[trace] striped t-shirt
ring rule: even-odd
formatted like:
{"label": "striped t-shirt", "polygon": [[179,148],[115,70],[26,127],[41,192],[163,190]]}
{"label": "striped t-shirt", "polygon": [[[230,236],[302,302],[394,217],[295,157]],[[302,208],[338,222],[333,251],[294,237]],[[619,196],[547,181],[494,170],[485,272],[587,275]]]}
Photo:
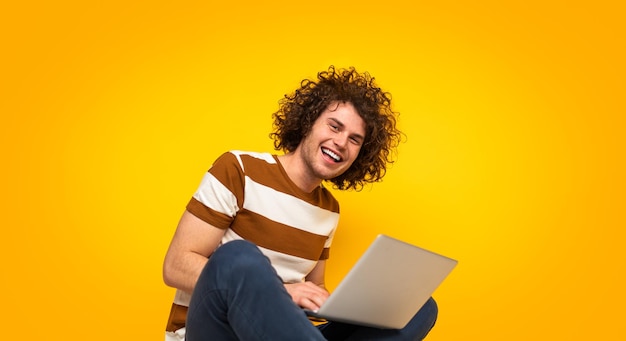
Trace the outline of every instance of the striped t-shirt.
{"label": "striped t-shirt", "polygon": [[[291,181],[276,156],[268,153],[260,153],[231,151],[221,155],[205,175],[199,187],[186,207],[188,211],[202,220],[216,227],[226,230],[221,243],[239,239],[244,239],[256,244],[269,259],[284,283],[302,282],[319,260],[327,259],[333,236],[338,223],[339,213],[339,205],[337,201],[327,189],[320,186],[310,193],[304,192]],[[174,302],[178,305],[188,306],[189,294],[178,291]]]}

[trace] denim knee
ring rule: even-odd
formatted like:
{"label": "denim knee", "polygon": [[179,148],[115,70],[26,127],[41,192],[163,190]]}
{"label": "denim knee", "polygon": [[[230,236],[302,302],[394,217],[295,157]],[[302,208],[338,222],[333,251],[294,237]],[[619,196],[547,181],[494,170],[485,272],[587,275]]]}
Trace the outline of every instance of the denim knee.
{"label": "denim knee", "polygon": [[260,265],[270,265],[269,259],[263,254],[255,244],[245,240],[234,240],[221,245],[210,258],[210,260],[214,265],[218,264],[223,270],[225,266],[232,271],[244,273],[249,271],[258,269],[263,267]]}
{"label": "denim knee", "polygon": [[419,313],[425,315],[423,316],[428,318],[427,319],[431,321],[432,325],[434,325],[437,319],[438,315],[438,306],[435,300],[431,297],[427,301],[423,306],[420,311]]}
{"label": "denim knee", "polygon": [[432,314],[437,315],[438,313],[438,306],[435,300],[431,296],[424,305],[424,307],[428,310],[432,312]]}
{"label": "denim knee", "polygon": [[260,251],[256,245],[249,241],[245,240],[235,240],[224,243],[220,246],[216,250],[213,255],[215,256],[221,254],[226,257],[232,257],[233,255],[246,254],[250,252],[256,253]]}

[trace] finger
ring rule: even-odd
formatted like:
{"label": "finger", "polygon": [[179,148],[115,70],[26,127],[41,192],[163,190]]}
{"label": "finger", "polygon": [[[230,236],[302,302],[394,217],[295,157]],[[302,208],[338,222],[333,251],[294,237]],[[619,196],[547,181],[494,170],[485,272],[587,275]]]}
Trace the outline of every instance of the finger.
{"label": "finger", "polygon": [[328,296],[325,292],[321,294],[316,294],[312,295],[309,299],[315,304],[319,307],[322,306],[328,297]]}
{"label": "finger", "polygon": [[313,298],[304,298],[301,302],[300,306],[305,309],[307,309],[315,312],[318,311],[321,305],[322,304],[317,303],[317,301]]}
{"label": "finger", "polygon": [[318,295],[323,296],[327,296],[329,295],[328,291],[324,288],[312,282],[304,282],[304,285],[312,292]]}
{"label": "finger", "polygon": [[326,301],[327,297],[326,295],[311,294],[307,296],[305,300],[309,302],[313,305],[310,309],[315,310],[319,309],[323,304]]}

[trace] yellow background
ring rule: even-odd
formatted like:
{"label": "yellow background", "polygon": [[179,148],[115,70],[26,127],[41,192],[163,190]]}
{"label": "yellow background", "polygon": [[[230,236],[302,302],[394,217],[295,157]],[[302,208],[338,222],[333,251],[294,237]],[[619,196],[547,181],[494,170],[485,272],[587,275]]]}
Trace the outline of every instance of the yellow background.
{"label": "yellow background", "polygon": [[370,72],[393,97],[407,139],[385,181],[361,192],[338,193],[343,213],[327,275],[332,289],[376,233],[384,232],[460,260],[459,265],[435,294],[441,310],[438,323],[428,340],[624,340],[625,331],[624,171],[625,13],[622,1],[283,1],[213,2],[62,1],[16,1],[0,6],[0,96],[2,159],[2,309],[4,313],[2,339],[37,340],[161,340],[173,293],[161,280],[161,262],[183,208],[216,155],[229,149],[272,151],[271,117],[282,95],[293,90],[301,80],[332,64]]}

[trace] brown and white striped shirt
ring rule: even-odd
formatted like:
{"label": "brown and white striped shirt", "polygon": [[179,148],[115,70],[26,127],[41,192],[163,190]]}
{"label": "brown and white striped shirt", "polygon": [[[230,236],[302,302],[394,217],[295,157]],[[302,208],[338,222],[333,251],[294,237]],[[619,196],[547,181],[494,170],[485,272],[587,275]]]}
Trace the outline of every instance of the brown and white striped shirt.
{"label": "brown and white striped shirt", "polygon": [[[329,251],[339,217],[339,205],[337,201],[327,189],[321,186],[310,193],[304,192],[291,181],[275,154],[231,151],[221,155],[205,175],[199,187],[186,207],[188,211],[202,220],[216,227],[226,230],[221,243],[239,239],[244,239],[256,244],[269,259],[284,283],[301,282],[315,266],[318,260],[326,260],[329,256]],[[188,306],[189,294],[178,291],[175,300],[175,305]]]}

